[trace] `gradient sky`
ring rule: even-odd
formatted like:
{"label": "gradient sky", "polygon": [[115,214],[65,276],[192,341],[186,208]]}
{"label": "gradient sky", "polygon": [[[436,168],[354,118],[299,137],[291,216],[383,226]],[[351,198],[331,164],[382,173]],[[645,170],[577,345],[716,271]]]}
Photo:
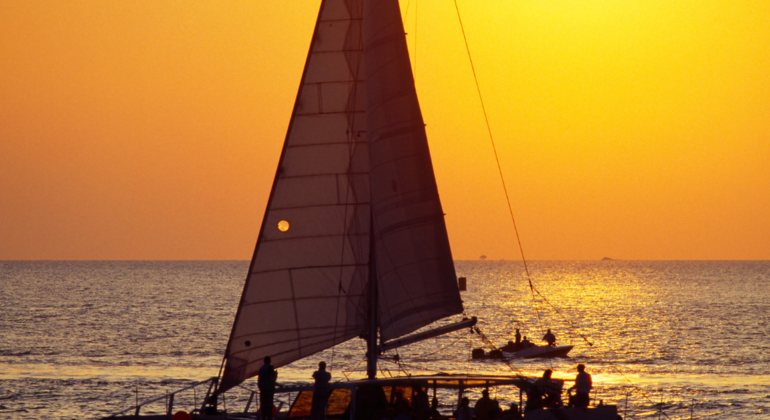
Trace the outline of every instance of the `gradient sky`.
{"label": "gradient sky", "polygon": [[[0,11],[0,259],[250,259],[296,93],[320,1],[49,1],[11,0]],[[458,0],[525,253],[531,259],[770,259],[770,3],[764,0],[729,1],[595,0],[506,1]],[[402,1],[418,89],[455,259],[518,259],[518,249],[452,1],[412,0]]]}

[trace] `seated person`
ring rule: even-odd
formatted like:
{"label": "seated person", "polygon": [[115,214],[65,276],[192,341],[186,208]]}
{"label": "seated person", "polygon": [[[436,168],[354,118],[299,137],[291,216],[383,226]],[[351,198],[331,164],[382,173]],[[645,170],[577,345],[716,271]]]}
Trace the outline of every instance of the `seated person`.
{"label": "seated person", "polygon": [[552,374],[552,370],[547,368],[544,372],[542,377],[535,382],[535,387],[539,388],[540,391],[543,396],[542,404],[543,408],[558,407],[562,406],[561,393],[563,385],[563,380],[555,380],[551,378]]}
{"label": "seated person", "polygon": [[408,414],[410,411],[410,407],[409,403],[403,396],[402,392],[396,392],[394,401],[392,409],[393,408],[397,416],[404,414]]}
{"label": "seated person", "polygon": [[469,407],[469,400],[467,397],[463,397],[461,401],[460,406],[455,413],[455,420],[474,420],[474,410]]}
{"label": "seated person", "polygon": [[525,335],[521,343],[521,349],[525,349],[529,348],[534,345],[528,340],[528,339]]}
{"label": "seated person", "polygon": [[517,403],[512,403],[509,409],[502,411],[498,419],[501,420],[517,420],[522,419],[522,415],[519,411]]}

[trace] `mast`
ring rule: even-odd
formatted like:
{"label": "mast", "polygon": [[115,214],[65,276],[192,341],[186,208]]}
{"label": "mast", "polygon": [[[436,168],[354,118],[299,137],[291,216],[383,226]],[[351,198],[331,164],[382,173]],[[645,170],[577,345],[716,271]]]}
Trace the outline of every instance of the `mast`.
{"label": "mast", "polygon": [[367,337],[367,375],[368,379],[372,379],[376,378],[378,349],[377,344],[378,316],[378,286],[375,259],[375,254],[374,224],[373,217],[371,217],[370,238],[369,284],[369,294],[368,298],[369,318]]}

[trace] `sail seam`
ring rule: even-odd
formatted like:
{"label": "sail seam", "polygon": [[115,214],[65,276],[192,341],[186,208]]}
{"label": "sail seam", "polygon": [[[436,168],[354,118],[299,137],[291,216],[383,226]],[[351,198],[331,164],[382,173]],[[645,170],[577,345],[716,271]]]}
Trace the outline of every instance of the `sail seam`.
{"label": "sail seam", "polygon": [[309,147],[317,147],[322,146],[335,145],[348,146],[352,144],[364,145],[368,142],[324,142],[326,143],[303,144],[299,144],[288,146],[286,147],[292,149],[296,148]]}
{"label": "sail seam", "polygon": [[[290,349],[280,352],[276,352],[272,354],[272,358],[279,355],[292,353],[299,351],[296,349]],[[342,337],[346,339],[346,340],[354,337],[358,335],[358,331],[350,331],[352,332]],[[274,342],[270,344],[283,344],[294,341],[293,339],[291,340]],[[251,350],[251,349],[245,350],[231,353],[234,355],[242,354]],[[261,360],[256,361],[247,362],[246,366],[252,365],[256,363],[261,364]],[[302,356],[306,356],[325,350],[320,348],[320,350],[316,350],[311,353],[305,354]],[[318,345],[331,340],[324,340],[313,344]],[[270,346],[268,345],[264,345],[255,347],[256,348],[265,348]],[[321,336],[313,336],[312,338],[316,338]]]}
{"label": "sail seam", "polygon": [[386,226],[380,230],[380,237],[384,236],[398,230],[401,230],[416,226],[423,225],[435,224],[437,220],[443,220],[443,215],[430,215],[424,217],[406,220]]}
{"label": "sail seam", "polygon": [[[299,236],[283,238],[266,238],[265,240],[268,242],[282,242],[295,240],[302,239],[308,239],[331,238],[340,238],[350,236],[363,236],[367,234],[363,233],[356,233],[358,234],[339,235],[341,234],[331,235],[321,235],[303,236]],[[333,265],[332,267],[337,267],[337,265]]]}
{"label": "sail seam", "polygon": [[[445,253],[432,258],[426,258],[413,261],[407,264],[398,265],[398,266],[393,265],[391,269],[380,274],[383,278],[393,272],[397,272],[399,269],[420,264],[429,261],[440,261],[442,258],[439,257],[446,257]],[[425,296],[435,295],[434,294],[427,294]],[[441,293],[437,293],[436,296]]]}
{"label": "sail seam", "polygon": [[[304,300],[302,301],[317,300],[334,300],[338,298],[337,296],[325,296],[321,297],[298,297],[290,299],[280,299],[268,300],[256,302],[249,303],[244,305],[244,307],[250,307],[268,304],[278,303],[292,301],[297,301]],[[345,294],[349,297],[360,296],[365,296],[362,292],[361,294]],[[317,327],[308,327],[302,329],[315,328]]]}
{"label": "sail seam", "polygon": [[352,18],[348,18],[350,19],[328,19],[320,20],[318,21],[324,23],[335,22],[360,22],[364,19],[360,18],[358,19]]}
{"label": "sail seam", "polygon": [[[262,335],[273,335],[277,333],[286,333],[286,330],[274,330],[263,332],[237,335],[233,337],[237,339],[245,337],[254,337]],[[330,329],[334,329],[334,326],[325,326],[321,327],[311,327],[303,328],[303,330],[313,330]],[[323,334],[307,335],[306,334],[305,338],[316,338],[326,336],[331,334],[325,333],[321,333]],[[278,342],[273,342],[268,345],[261,345],[256,346],[256,348],[261,347],[272,345],[278,343],[284,343],[293,341],[296,339],[289,339],[284,341]],[[347,328],[341,331],[349,333],[357,332],[358,328]],[[255,348],[254,346],[248,348],[251,349]]]}
{"label": "sail seam", "polygon": [[295,294],[294,283],[292,274],[292,270],[288,270],[289,280],[291,291],[293,304],[295,325],[297,337],[296,339],[297,345],[297,350],[301,355],[302,346],[301,335],[299,323],[299,318],[298,314],[296,301],[297,301]]}
{"label": "sail seam", "polygon": [[[341,266],[336,264],[334,265],[315,265],[299,267],[292,267],[292,270],[296,271],[301,270],[315,269],[324,268],[336,268]],[[267,270],[253,271],[252,274],[262,274],[279,272],[283,271],[287,271],[287,268],[279,268],[271,270]],[[343,264],[342,267],[363,267],[368,264]]]}
{"label": "sail seam", "polygon": [[[295,175],[287,175],[282,177],[281,180],[301,178],[322,177],[329,177],[333,175],[340,175],[344,174],[347,175],[347,173],[320,173],[318,174]],[[350,175],[369,175],[365,172],[353,172],[355,173],[350,173]]]}
{"label": "sail seam", "polygon": [[376,165],[374,165],[370,168],[370,172],[373,170],[383,166],[397,162],[413,159],[420,156],[429,155],[429,153],[420,151],[416,153],[401,156],[401,157],[382,162]]}

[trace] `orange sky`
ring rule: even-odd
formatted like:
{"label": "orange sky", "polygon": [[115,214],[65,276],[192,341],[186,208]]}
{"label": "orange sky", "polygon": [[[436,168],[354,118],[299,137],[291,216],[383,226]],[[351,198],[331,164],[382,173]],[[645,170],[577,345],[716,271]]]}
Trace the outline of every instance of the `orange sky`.
{"label": "orange sky", "polygon": [[[0,259],[250,259],[309,44],[320,0],[203,2],[111,1],[5,1],[0,21]],[[770,259],[770,4],[765,1],[562,0],[515,2],[458,0],[526,255],[532,259]],[[453,250],[456,259],[520,258],[452,2],[433,0],[411,0],[406,14],[408,41],[413,49],[416,35],[416,79]]]}

